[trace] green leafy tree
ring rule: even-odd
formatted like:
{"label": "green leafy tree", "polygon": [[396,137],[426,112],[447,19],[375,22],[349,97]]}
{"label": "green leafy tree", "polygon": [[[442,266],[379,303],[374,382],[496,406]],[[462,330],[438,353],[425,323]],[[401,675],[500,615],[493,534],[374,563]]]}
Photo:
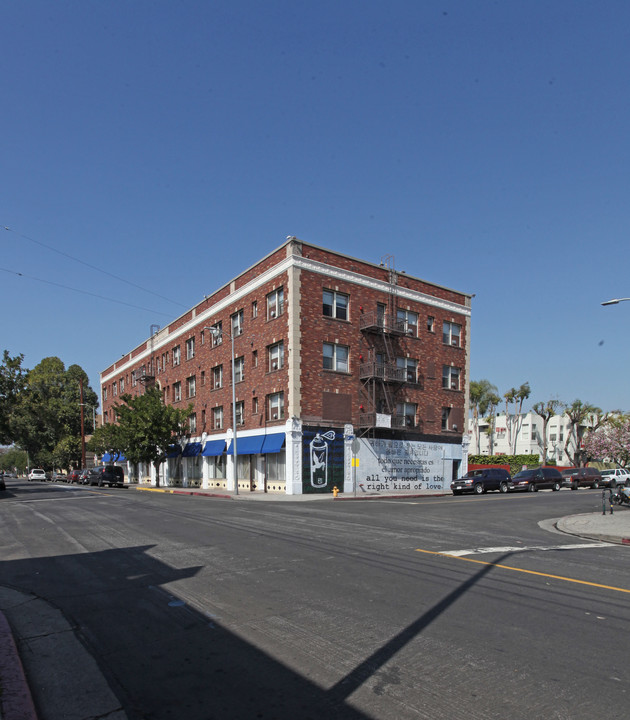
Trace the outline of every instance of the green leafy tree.
{"label": "green leafy tree", "polygon": [[473,431],[475,435],[477,453],[480,451],[479,424],[479,418],[484,416],[487,412],[490,404],[490,398],[497,395],[498,391],[497,387],[491,384],[488,380],[471,381],[469,391],[469,401],[472,412],[473,420]]}
{"label": "green leafy tree", "polygon": [[73,467],[78,468],[82,459],[82,453],[81,438],[76,436],[67,436],[58,442],[52,452],[52,461],[55,468],[69,469]]}
{"label": "green leafy tree", "polygon": [[532,408],[534,412],[540,416],[543,420],[542,445],[542,460],[543,466],[547,461],[547,450],[548,446],[547,435],[547,427],[550,419],[563,407],[563,403],[560,400],[552,399],[545,402],[537,402]]}
{"label": "green leafy tree", "polygon": [[28,461],[26,452],[13,447],[1,454],[0,455],[0,469],[4,471],[16,471],[19,473],[24,473],[27,467]]}
{"label": "green leafy tree", "polygon": [[188,431],[188,418],[193,408],[192,404],[183,410],[164,404],[161,390],[149,387],[144,394],[135,396],[127,394],[121,396],[122,404],[115,405],[122,440],[121,444],[128,461],[135,464],[142,463],[152,464],[155,470],[156,484],[159,485],[159,466],[166,460],[169,448],[175,443],[179,443]]}
{"label": "green leafy tree", "polygon": [[[50,470],[54,465],[53,453],[59,442],[68,436],[81,438],[81,423],[80,385],[83,381],[83,401],[86,406],[96,407],[98,400],[96,393],[89,387],[87,376],[80,366],[74,364],[67,369],[58,357],[49,357],[44,359],[26,375],[26,385],[17,397],[10,419],[10,431],[17,445],[28,452],[32,467],[40,466]],[[92,423],[92,414],[86,412],[85,431],[90,432]]]}
{"label": "green leafy tree", "polygon": [[13,440],[10,428],[10,418],[20,393],[26,385],[26,369],[22,368],[23,355],[11,357],[8,351],[4,349],[2,362],[0,366],[0,444],[10,444]]}
{"label": "green leafy tree", "polygon": [[[577,467],[583,466],[587,459],[588,455],[583,446],[584,436],[589,427],[594,431],[604,422],[607,415],[603,413],[601,409],[589,403],[584,403],[577,398],[570,406],[566,406],[564,410],[569,419],[569,425],[563,450],[569,462]],[[573,455],[569,452],[569,448],[572,440],[574,449]]]}
{"label": "green leafy tree", "polygon": [[489,438],[489,452],[491,456],[494,452],[494,441],[496,425],[496,411],[501,399],[497,392],[491,390],[487,395],[486,399],[487,405],[487,415],[485,419],[488,424],[487,428],[485,431]]}
{"label": "green leafy tree", "polygon": [[101,456],[107,453],[125,455],[128,450],[123,432],[121,430],[121,426],[115,423],[108,423],[96,429],[87,444],[88,449]]}

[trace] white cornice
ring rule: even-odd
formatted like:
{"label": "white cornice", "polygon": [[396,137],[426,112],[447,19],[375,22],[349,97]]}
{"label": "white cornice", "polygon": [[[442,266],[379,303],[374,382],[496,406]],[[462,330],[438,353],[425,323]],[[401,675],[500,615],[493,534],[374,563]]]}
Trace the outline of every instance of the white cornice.
{"label": "white cornice", "polygon": [[[393,289],[390,283],[297,255],[291,255],[255,277],[255,278],[202,312],[195,314],[193,309],[193,318],[173,332],[168,332],[168,327],[161,330],[153,338],[153,346],[136,355],[130,360],[119,366],[106,376],[101,375],[101,384],[117,378],[122,373],[136,366],[142,361],[179,338],[186,335],[193,329],[204,323],[212,324],[217,315],[271,280],[292,268],[318,273],[335,280],[351,283],[389,294]],[[420,303],[470,317],[470,308],[460,304],[448,301],[397,285],[393,287],[398,298]],[[150,344],[150,338],[146,341]]]}

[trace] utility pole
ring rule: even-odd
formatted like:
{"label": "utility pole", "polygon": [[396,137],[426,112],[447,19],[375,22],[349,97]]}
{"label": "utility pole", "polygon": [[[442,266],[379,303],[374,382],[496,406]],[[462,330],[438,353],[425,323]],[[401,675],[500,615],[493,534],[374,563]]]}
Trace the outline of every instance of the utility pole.
{"label": "utility pole", "polygon": [[83,380],[84,379],[80,378],[80,411],[81,433],[81,468],[86,468],[86,453],[85,438],[84,415],[83,390]]}

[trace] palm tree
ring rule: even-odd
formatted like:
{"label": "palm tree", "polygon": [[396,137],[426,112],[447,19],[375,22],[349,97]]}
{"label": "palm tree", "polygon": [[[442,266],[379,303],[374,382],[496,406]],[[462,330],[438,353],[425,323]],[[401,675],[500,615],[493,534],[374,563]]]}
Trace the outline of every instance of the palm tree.
{"label": "palm tree", "polygon": [[476,454],[480,453],[479,428],[479,418],[484,416],[488,410],[489,406],[489,396],[498,393],[497,387],[493,385],[486,379],[478,381],[471,381],[469,389],[469,401],[473,416],[473,430],[475,435],[476,445]]}

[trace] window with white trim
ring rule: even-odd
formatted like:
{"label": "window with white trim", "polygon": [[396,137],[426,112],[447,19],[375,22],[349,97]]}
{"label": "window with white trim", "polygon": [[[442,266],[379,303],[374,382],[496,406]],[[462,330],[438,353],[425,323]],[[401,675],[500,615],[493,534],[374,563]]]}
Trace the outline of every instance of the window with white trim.
{"label": "window with white trim", "polygon": [[191,433],[196,433],[197,429],[197,420],[196,413],[193,413],[189,416],[188,421],[189,425],[189,429]]}
{"label": "window with white trim", "polygon": [[406,402],[402,402],[397,404],[396,407],[397,416],[404,417],[404,424],[407,428],[416,426],[417,404]]}
{"label": "window with white trim", "polygon": [[452,346],[460,347],[461,343],[461,325],[445,321],[443,324],[443,343]]}
{"label": "window with white trim", "polygon": [[323,343],[323,369],[346,373],[349,372],[349,347],[331,343]]}
{"label": "window with white trim", "polygon": [[451,429],[449,423],[451,411],[451,407],[442,407],[441,425],[441,429],[446,431]]}
{"label": "window with white trim", "polygon": [[234,383],[242,382],[244,379],[244,357],[242,356],[234,359]]}
{"label": "window with white trim", "polygon": [[282,419],[284,418],[284,392],[279,392],[268,395],[267,401],[268,409],[268,420],[272,421]]}
{"label": "window with white trim", "polygon": [[179,345],[173,348],[172,353],[172,361],[173,367],[177,366],[180,364],[181,360],[181,349]]}
{"label": "window with white trim", "polygon": [[418,361],[415,359],[404,357],[397,357],[396,362],[398,368],[404,370],[404,377],[406,382],[413,383],[417,383]]}
{"label": "window with white trim", "polygon": [[460,390],[460,385],[461,369],[453,366],[443,366],[442,385],[443,389],[456,390]]}
{"label": "window with white trim", "polygon": [[280,288],[267,295],[267,319],[270,320],[275,318],[283,314],[284,304],[284,295],[283,288]]}
{"label": "window with white trim", "polygon": [[284,344],[282,340],[281,342],[271,345],[268,349],[268,356],[269,360],[268,371],[271,372],[284,368]]}
{"label": "window with white trim", "polygon": [[348,313],[349,295],[346,294],[328,290],[323,290],[323,316],[343,320],[348,320]]}
{"label": "window with white trim", "polygon": [[223,337],[222,332],[222,322],[220,321],[211,326],[216,332],[211,332],[212,338],[212,348],[216,347],[222,344]]}
{"label": "window with white trim", "polygon": [[187,397],[192,398],[196,396],[196,376],[191,376],[187,378]]}
{"label": "window with white trim", "polygon": [[195,337],[186,340],[186,359],[189,360],[193,359],[195,355]]}
{"label": "window with white trim", "polygon": [[235,337],[241,335],[243,332],[243,310],[240,310],[231,316],[231,322],[232,336]]}
{"label": "window with white trim", "polygon": [[212,368],[213,389],[220,389],[223,385],[223,365],[219,365]]}
{"label": "window with white trim", "polygon": [[181,382],[178,381],[173,384],[173,402],[176,402],[181,401]]}
{"label": "window with white trim", "polygon": [[219,429],[223,428],[223,407],[219,406],[212,409],[213,421],[213,429]]}
{"label": "window with white trim", "polygon": [[236,425],[244,425],[244,401],[240,401],[236,403]]}
{"label": "window with white trim", "polygon": [[397,309],[397,320],[406,334],[417,337],[418,333],[418,313],[405,309]]}

